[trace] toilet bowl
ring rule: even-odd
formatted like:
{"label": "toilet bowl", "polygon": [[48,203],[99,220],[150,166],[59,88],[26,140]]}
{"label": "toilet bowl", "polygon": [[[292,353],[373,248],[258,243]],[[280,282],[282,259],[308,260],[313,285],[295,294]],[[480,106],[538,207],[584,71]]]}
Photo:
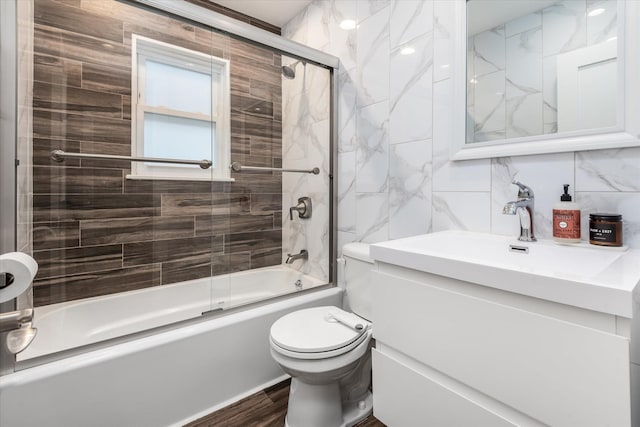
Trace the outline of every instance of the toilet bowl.
{"label": "toilet bowl", "polygon": [[357,243],[345,245],[343,251],[345,262],[344,273],[345,301],[343,305],[352,312],[333,306],[309,308],[290,313],[277,320],[271,327],[270,340],[272,357],[292,379],[285,425],[289,427],[349,427],[364,419],[372,412],[371,375],[371,353],[372,339],[370,305],[371,294],[369,274],[373,265],[368,256],[368,245]]}

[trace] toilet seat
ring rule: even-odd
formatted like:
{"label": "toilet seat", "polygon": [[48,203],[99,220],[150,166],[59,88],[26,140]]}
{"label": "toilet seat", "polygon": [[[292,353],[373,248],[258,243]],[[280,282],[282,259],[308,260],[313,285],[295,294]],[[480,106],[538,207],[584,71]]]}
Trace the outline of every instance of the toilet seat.
{"label": "toilet seat", "polygon": [[[356,347],[370,336],[370,323],[354,314],[346,312],[337,307],[329,306],[305,309],[290,313],[277,320],[272,326],[270,337],[275,351],[288,356],[303,359],[319,359],[337,356],[346,353]],[[363,329],[357,329],[357,325],[361,325]]]}

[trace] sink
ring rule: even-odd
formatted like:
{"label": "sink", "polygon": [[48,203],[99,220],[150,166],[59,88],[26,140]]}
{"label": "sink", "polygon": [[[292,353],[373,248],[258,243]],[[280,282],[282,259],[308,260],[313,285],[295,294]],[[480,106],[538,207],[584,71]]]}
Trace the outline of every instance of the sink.
{"label": "sink", "polygon": [[640,280],[640,250],[621,248],[598,247],[584,243],[573,245],[561,245],[552,241],[520,242],[513,237],[456,230],[451,230],[379,243],[371,246],[371,257],[381,263],[391,264],[504,290],[613,314],[631,317],[634,292]]}

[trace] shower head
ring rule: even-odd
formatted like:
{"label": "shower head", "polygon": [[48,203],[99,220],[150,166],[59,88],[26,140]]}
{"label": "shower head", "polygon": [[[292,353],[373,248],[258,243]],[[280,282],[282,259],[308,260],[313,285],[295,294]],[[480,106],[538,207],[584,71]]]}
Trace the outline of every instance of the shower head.
{"label": "shower head", "polygon": [[288,65],[282,66],[282,73],[285,78],[290,79],[294,79],[295,77],[295,69],[297,65],[302,61],[298,60]]}

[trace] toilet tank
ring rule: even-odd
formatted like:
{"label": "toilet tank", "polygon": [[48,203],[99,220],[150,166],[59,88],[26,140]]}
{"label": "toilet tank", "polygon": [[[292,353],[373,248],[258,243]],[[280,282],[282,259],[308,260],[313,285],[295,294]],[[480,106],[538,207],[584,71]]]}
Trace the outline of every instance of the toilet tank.
{"label": "toilet tank", "polygon": [[345,310],[352,312],[368,320],[372,320],[372,273],[375,264],[369,255],[369,244],[357,242],[345,244],[343,247],[344,271],[344,279],[345,295],[343,305]]}

